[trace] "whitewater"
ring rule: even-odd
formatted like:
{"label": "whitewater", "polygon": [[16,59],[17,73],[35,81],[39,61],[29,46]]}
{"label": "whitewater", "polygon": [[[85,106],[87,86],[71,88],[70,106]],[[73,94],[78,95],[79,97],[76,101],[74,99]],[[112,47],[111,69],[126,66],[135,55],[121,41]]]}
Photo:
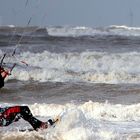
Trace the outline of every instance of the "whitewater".
{"label": "whitewater", "polygon": [[[41,27],[18,27],[12,25],[8,26],[0,26],[0,53],[1,59],[4,53],[6,53],[6,57],[4,60],[4,64],[5,68],[9,68],[16,62],[16,66],[11,75],[6,79],[4,88],[0,90],[1,97],[0,102],[0,106],[28,105],[34,116],[44,121],[57,116],[61,116],[61,120],[55,127],[41,131],[26,132],[20,132],[19,129],[27,129],[32,127],[28,123],[21,119],[19,122],[16,122],[9,126],[0,128],[0,134],[1,140],[53,140],[127,140],[140,139],[140,60],[140,28],[114,25],[107,27],[100,27],[96,28],[90,27],[55,26]],[[16,54],[12,57],[12,52],[16,47]]]}

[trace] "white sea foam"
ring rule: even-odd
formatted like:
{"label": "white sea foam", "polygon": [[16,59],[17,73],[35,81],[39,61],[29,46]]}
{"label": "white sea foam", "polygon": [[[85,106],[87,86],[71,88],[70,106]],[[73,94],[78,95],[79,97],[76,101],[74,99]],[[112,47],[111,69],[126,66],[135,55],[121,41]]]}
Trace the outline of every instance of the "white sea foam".
{"label": "white sea foam", "polygon": [[[140,64],[139,66],[140,53],[138,52],[122,53],[111,53],[111,54],[104,52],[93,52],[71,53],[59,53],[61,54],[46,52],[48,51],[45,51],[41,53],[36,53],[26,52],[19,55],[16,55],[17,59],[16,59],[12,57],[7,57],[5,58],[5,62],[11,63],[16,62],[20,65],[15,68],[10,78],[14,78],[20,80],[32,80],[44,82],[47,81],[68,82],[70,81],[77,82],[86,82],[107,83],[139,83],[140,81]],[[24,60],[30,65],[27,67],[23,64],[19,62],[19,60]]]}
{"label": "white sea foam", "polygon": [[[77,105],[68,103],[68,104],[63,105],[51,104],[37,104],[37,103],[30,106],[31,109],[35,115],[47,116],[56,116],[59,114],[61,114],[64,118],[67,117],[71,117],[68,119],[70,122],[70,118],[73,119],[78,116],[76,113],[78,112],[80,118],[80,119],[85,120],[95,119],[97,120],[116,121],[140,121],[140,104],[126,105],[117,104],[115,105],[107,103],[101,103],[89,101],[90,102],[86,102],[83,104]],[[62,113],[63,111],[63,115]],[[72,117],[73,115],[73,118]]]}

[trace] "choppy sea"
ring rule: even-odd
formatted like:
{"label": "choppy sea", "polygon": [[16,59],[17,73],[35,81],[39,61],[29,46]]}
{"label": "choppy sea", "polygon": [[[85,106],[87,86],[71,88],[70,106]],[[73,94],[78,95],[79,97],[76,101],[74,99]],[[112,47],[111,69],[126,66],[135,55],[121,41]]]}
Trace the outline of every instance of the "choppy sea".
{"label": "choppy sea", "polygon": [[16,122],[9,126],[0,128],[0,139],[3,140],[133,140],[140,139],[140,56],[140,28],[136,27],[119,26],[113,25],[114,26],[96,28],[90,27],[55,26],[43,27],[16,27],[12,25],[10,26],[0,26],[0,58],[6,53],[3,65],[7,70],[16,62],[16,66],[10,76],[6,79],[4,88],[0,89],[0,104],[3,108],[4,106],[23,105],[28,105],[35,117],[43,121],[47,121],[48,118],[53,118],[59,115],[61,116],[61,121],[53,128],[37,132],[19,132],[20,129],[32,128],[28,123],[21,119],[19,122]]}

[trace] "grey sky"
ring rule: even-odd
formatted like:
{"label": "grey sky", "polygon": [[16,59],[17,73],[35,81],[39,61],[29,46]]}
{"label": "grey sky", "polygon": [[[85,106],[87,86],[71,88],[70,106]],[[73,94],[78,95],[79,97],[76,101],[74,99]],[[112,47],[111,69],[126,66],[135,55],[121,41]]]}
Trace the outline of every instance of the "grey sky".
{"label": "grey sky", "polygon": [[36,25],[40,26],[55,25],[59,26],[60,25],[84,26],[97,27],[101,26],[118,25],[139,26],[140,26],[140,0],[28,0],[28,4],[29,5],[25,6],[26,2],[26,0],[0,0],[0,24],[3,25],[15,25],[26,26],[30,17],[32,18],[30,25]]}

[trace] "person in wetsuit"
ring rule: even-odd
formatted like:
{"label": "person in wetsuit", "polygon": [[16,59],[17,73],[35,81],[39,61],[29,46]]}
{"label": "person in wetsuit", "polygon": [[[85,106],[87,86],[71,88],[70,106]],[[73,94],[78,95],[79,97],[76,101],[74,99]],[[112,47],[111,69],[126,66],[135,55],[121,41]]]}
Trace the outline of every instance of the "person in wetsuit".
{"label": "person in wetsuit", "polygon": [[28,106],[12,106],[14,107],[10,107],[0,108],[0,125],[1,127],[10,125],[12,123],[17,121],[21,118],[25,119],[24,120],[29,122],[35,131],[36,130],[40,129],[44,129],[48,128],[49,125],[52,125],[56,122],[50,119],[46,122],[43,122],[34,117],[31,112]]}
{"label": "person in wetsuit", "polygon": [[4,87],[4,80],[9,74],[9,72],[5,70],[3,69],[5,68],[0,67],[0,88]]}

